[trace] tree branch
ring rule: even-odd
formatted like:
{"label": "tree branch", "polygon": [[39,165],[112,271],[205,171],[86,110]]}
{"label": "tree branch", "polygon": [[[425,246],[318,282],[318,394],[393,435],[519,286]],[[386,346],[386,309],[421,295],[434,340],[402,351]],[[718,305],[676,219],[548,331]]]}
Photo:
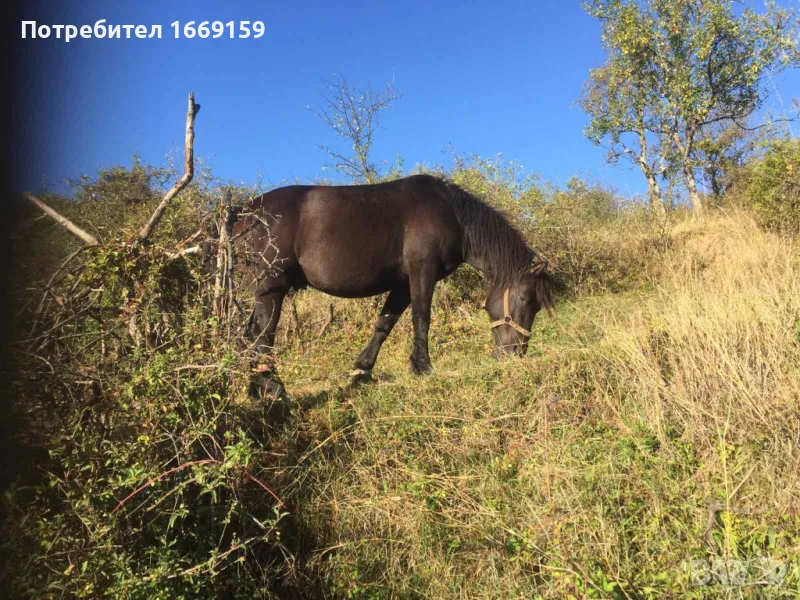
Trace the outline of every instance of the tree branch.
{"label": "tree branch", "polygon": [[183,190],[193,179],[194,171],[193,145],[194,139],[194,121],[196,116],[200,109],[200,105],[194,103],[194,94],[189,92],[188,103],[188,110],[186,120],[185,153],[185,171],[183,176],[167,193],[152,215],[147,223],[140,232],[138,238],[138,243],[145,243],[162,218],[168,206],[179,192]]}
{"label": "tree branch", "polygon": [[59,224],[76,237],[83,241],[88,246],[98,246],[99,242],[95,237],[73,223],[68,219],[57,212],[31,193],[26,192],[22,195],[34,204],[46,214],[51,217]]}

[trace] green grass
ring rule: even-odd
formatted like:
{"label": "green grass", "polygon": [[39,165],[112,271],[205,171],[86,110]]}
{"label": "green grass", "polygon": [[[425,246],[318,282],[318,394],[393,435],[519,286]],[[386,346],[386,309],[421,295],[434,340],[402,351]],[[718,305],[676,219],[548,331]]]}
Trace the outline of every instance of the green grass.
{"label": "green grass", "polygon": [[[800,523],[796,510],[798,463],[796,446],[798,384],[790,371],[798,356],[797,343],[785,336],[794,321],[783,320],[777,330],[768,327],[777,313],[797,311],[800,296],[753,304],[760,312],[740,322],[737,314],[713,314],[712,297],[737,304],[750,289],[718,286],[714,276],[730,271],[733,259],[720,262],[709,256],[708,276],[696,289],[684,273],[643,290],[562,300],[555,318],[537,317],[529,356],[500,363],[489,357],[491,338],[486,317],[474,307],[435,310],[431,333],[432,377],[415,377],[409,372],[410,320],[406,314],[384,346],[371,384],[351,388],[345,374],[371,332],[372,318],[364,302],[336,302],[334,324],[320,341],[287,347],[282,357],[284,379],[297,404],[282,436],[284,447],[281,463],[264,469],[263,478],[284,481],[299,533],[295,539],[296,585],[354,598],[529,598],[794,597],[800,590],[797,557]],[[766,557],[789,566],[781,586],[691,586],[687,565],[690,560],[753,561]],[[703,250],[729,227],[745,227],[746,235],[732,241],[742,261],[782,242],[729,220],[690,233]],[[752,287],[764,293],[789,275],[788,287],[797,290],[796,250],[790,249],[788,263],[750,278]],[[322,297],[310,292],[297,299],[301,321],[313,320]],[[767,367],[754,362],[777,342],[787,360]],[[776,421],[760,422],[751,401],[771,410]],[[670,259],[691,255],[689,245],[678,248]],[[715,511],[708,531],[710,505],[719,501],[724,509]],[[740,370],[761,374],[750,382],[740,377]],[[696,257],[671,263],[693,265]],[[758,580],[753,566],[749,581]]]}
{"label": "green grass", "polygon": [[[434,302],[430,345],[435,374],[418,378],[410,373],[411,321],[406,313],[382,349],[371,383],[353,388],[348,377],[351,364],[370,337],[380,300],[335,300],[315,292],[298,293],[299,336],[283,318],[278,367],[293,398],[288,416],[248,397],[249,356],[192,302],[177,337],[154,347],[130,348],[112,326],[131,325],[123,313],[98,334],[94,319],[80,325],[98,344],[72,337],[71,319],[83,313],[82,304],[51,302],[61,338],[46,354],[59,368],[43,372],[41,361],[27,361],[29,378],[19,384],[19,405],[41,420],[31,424],[50,456],[31,485],[8,491],[3,506],[10,509],[4,545],[15,565],[3,573],[30,597],[216,597],[230,591],[236,598],[793,598],[800,594],[800,451],[800,247],[795,240],[763,232],[744,216],[719,212],[700,224],[678,219],[660,236],[616,222],[597,226],[593,256],[605,257],[592,268],[563,261],[572,295],[559,298],[554,317],[537,316],[527,356],[499,362],[492,358],[492,338],[474,273],[466,270],[439,286]],[[91,259],[81,277],[113,307],[125,304],[127,289],[107,271],[144,269],[150,263],[110,250]],[[785,568],[777,585],[761,585],[769,575],[757,571],[765,559]],[[159,298],[162,276],[144,277]],[[713,577],[697,568],[704,560],[719,572]],[[735,583],[736,569],[749,564],[751,571]],[[693,576],[714,585],[693,585],[690,561],[696,561]],[[331,302],[335,315],[321,336]]]}

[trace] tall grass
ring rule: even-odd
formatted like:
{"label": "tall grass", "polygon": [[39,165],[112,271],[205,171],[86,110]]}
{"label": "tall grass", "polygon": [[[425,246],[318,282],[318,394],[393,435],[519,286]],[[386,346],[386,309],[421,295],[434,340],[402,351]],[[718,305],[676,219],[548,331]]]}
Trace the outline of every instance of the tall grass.
{"label": "tall grass", "polygon": [[[744,213],[717,209],[701,224],[673,212],[671,223],[655,229],[647,213],[600,186],[571,181],[563,190],[482,162],[449,175],[506,211],[550,263],[562,285],[555,318],[537,317],[527,357],[495,362],[478,272],[464,267],[436,288],[431,331],[432,377],[412,377],[408,362],[413,327],[406,313],[382,348],[371,384],[352,388],[346,372],[370,336],[381,299],[339,300],[311,291],[299,291],[283,313],[278,367],[294,400],[278,414],[248,397],[249,345],[202,311],[209,286],[199,262],[172,263],[164,251],[133,255],[113,245],[93,255],[49,297],[38,323],[61,334],[54,343],[24,354],[15,391],[26,443],[43,454],[38,469],[3,497],[4,549],[12,559],[0,579],[27,596],[421,598],[643,598],[796,597],[800,591],[798,491],[800,483],[800,241],[762,230]],[[124,187],[114,173],[92,184],[110,204],[96,203],[93,187],[65,208],[99,223],[102,236],[122,235],[137,220],[124,203],[139,197],[141,174],[133,173]],[[166,249],[193,234],[203,208],[219,198],[198,184],[176,206],[159,233]],[[25,252],[29,279],[52,272],[68,242],[56,237],[46,253]],[[150,325],[154,343],[138,348],[127,332],[132,306]],[[87,276],[90,295],[70,294]],[[175,315],[174,322],[162,319],[166,299]],[[41,295],[37,295],[19,320],[25,322]],[[103,228],[108,214],[127,218]]]}
{"label": "tall grass", "polygon": [[[342,326],[316,347],[305,348],[303,360],[317,366],[320,379],[315,383],[299,378],[294,390],[303,409],[296,425],[310,441],[303,453],[279,468],[303,473],[295,490],[302,523],[322,538],[306,558],[306,569],[342,595],[353,597],[521,598],[608,597],[739,597],[742,588],[722,585],[691,587],[689,560],[752,561],[748,582],[759,580],[758,561],[767,558],[790,565],[781,585],[762,588],[767,597],[791,596],[798,591],[797,554],[800,526],[796,510],[800,478],[798,449],[800,384],[800,259],[796,242],[760,231],[744,214],[720,214],[702,223],[679,223],[669,235],[671,249],[658,256],[656,289],[565,300],[555,321],[539,320],[530,357],[496,364],[485,356],[486,325],[482,316],[440,312],[432,329],[436,376],[420,380],[407,374],[409,323],[403,320],[380,356],[378,382],[361,390],[339,387],[324,374],[341,372],[365,338]],[[625,231],[616,231],[622,243],[630,243]],[[313,313],[313,299],[305,298],[306,311]],[[300,360],[290,352],[284,361]]]}

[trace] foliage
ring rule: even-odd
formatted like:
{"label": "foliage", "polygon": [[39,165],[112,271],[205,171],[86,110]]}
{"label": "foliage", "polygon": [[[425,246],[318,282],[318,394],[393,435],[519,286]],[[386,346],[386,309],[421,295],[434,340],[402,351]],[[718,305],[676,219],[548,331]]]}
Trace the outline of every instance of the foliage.
{"label": "foliage", "polygon": [[[763,105],[768,77],[798,62],[797,38],[792,12],[770,4],[766,13],[758,14],[747,7],[738,15],[731,0],[645,0],[592,0],[585,3],[586,10],[601,21],[607,60],[603,66],[591,72],[582,103],[591,120],[587,128],[587,137],[596,143],[607,140],[612,158],[622,154],[631,156],[649,179],[662,170],[654,171],[647,145],[657,144],[658,159],[667,172],[682,173],[694,208],[699,215],[703,207],[696,186],[695,172],[698,166],[698,144],[706,129],[718,123],[745,125],[746,120]],[[639,145],[638,150],[630,150],[622,139],[632,136]]]}
{"label": "foliage", "polygon": [[[659,179],[667,170],[666,157],[657,137],[653,140],[653,132],[660,131],[660,112],[651,108],[654,103],[652,83],[647,78],[645,65],[638,52],[625,51],[617,53],[613,42],[608,40],[604,32],[603,38],[609,57],[604,65],[592,70],[580,98],[580,106],[590,115],[591,119],[585,130],[586,137],[596,145],[605,144],[607,148],[607,161],[614,165],[621,159],[625,159],[641,170],[648,183],[650,206],[652,210],[661,210],[663,206]],[[609,24],[605,27],[612,30],[619,28],[638,31],[646,27],[642,17],[632,5],[620,9],[615,16],[619,24],[613,26]],[[642,44],[641,38],[636,38],[637,43]]]}
{"label": "foliage", "polygon": [[739,173],[736,182],[736,189],[746,205],[754,211],[768,228],[795,234],[800,233],[800,140],[796,139],[778,139],[767,142],[763,155],[749,162]]}
{"label": "foliage", "polygon": [[67,201],[46,194],[47,200],[57,206],[67,214],[74,215],[77,222],[99,225],[98,234],[103,235],[116,232],[133,223],[140,223],[142,219],[163,194],[163,188],[172,175],[167,169],[153,167],[143,164],[138,156],[134,154],[130,169],[120,166],[114,166],[100,170],[96,176],[82,175],[79,179],[67,181],[75,197]]}
{"label": "foliage", "polygon": [[697,159],[702,175],[702,180],[710,191],[713,198],[719,200],[731,187],[735,173],[739,170],[754,156],[759,137],[749,130],[733,125],[723,126],[718,125],[703,132],[703,137],[697,141]]}
{"label": "foliage", "polygon": [[[532,239],[536,239],[544,254],[553,264],[553,269],[571,295],[637,289],[648,285],[653,281],[652,258],[663,250],[664,230],[649,218],[644,206],[640,203],[627,201],[605,187],[574,178],[563,188],[548,185],[543,200],[531,220],[525,223],[525,230]],[[620,229],[626,229],[628,236],[619,236]]]}
{"label": "foliage", "polygon": [[[252,193],[244,188],[215,182],[206,169],[176,202],[149,246],[130,245],[126,240],[156,203],[166,172],[134,161],[132,169],[112,168],[77,183],[75,199],[46,195],[48,202],[103,234],[105,244],[64,256],[74,248],[73,240],[58,235],[42,255],[40,240],[18,237],[20,315],[17,330],[15,408],[24,415],[19,442],[37,456],[39,471],[22,474],[19,484],[4,495],[4,552],[10,559],[1,577],[12,596],[48,597],[213,598],[224,592],[235,597],[268,597],[285,565],[278,525],[285,514],[284,505],[259,475],[271,440],[269,405],[252,406],[247,393],[252,356],[243,335],[244,317],[228,323],[231,307],[216,311],[219,279],[209,276],[209,267],[219,250],[207,235],[226,208],[219,200],[225,191],[236,203]],[[203,242],[209,255],[199,255],[186,246]],[[23,225],[22,232],[33,232],[40,219]]]}

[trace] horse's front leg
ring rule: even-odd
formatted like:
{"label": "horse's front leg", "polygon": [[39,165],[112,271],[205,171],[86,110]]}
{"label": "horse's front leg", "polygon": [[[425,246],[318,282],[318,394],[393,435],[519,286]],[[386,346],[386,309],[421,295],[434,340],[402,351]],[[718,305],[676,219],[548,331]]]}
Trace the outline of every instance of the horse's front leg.
{"label": "horse's front leg", "polygon": [[436,281],[435,275],[432,268],[426,265],[422,265],[410,271],[410,290],[414,336],[411,358],[412,371],[416,374],[431,373],[433,369],[430,360],[428,348],[428,337],[431,313],[431,308],[433,293]]}
{"label": "horse's front leg", "polygon": [[368,344],[356,359],[351,374],[356,382],[366,381],[371,378],[371,373],[382,345],[392,330],[398,320],[410,303],[410,292],[407,284],[392,290],[389,294],[381,311],[372,336]]}
{"label": "horse's front leg", "polygon": [[[257,292],[254,310],[250,320],[249,329],[250,336],[254,341],[255,350],[262,357],[274,354],[275,333],[280,319],[282,303],[287,291],[286,289],[272,289],[265,291]],[[277,373],[274,363],[270,361],[267,365],[258,365],[260,372],[258,377],[251,385],[251,393],[257,397],[266,394],[283,399],[286,395],[285,389]]]}

